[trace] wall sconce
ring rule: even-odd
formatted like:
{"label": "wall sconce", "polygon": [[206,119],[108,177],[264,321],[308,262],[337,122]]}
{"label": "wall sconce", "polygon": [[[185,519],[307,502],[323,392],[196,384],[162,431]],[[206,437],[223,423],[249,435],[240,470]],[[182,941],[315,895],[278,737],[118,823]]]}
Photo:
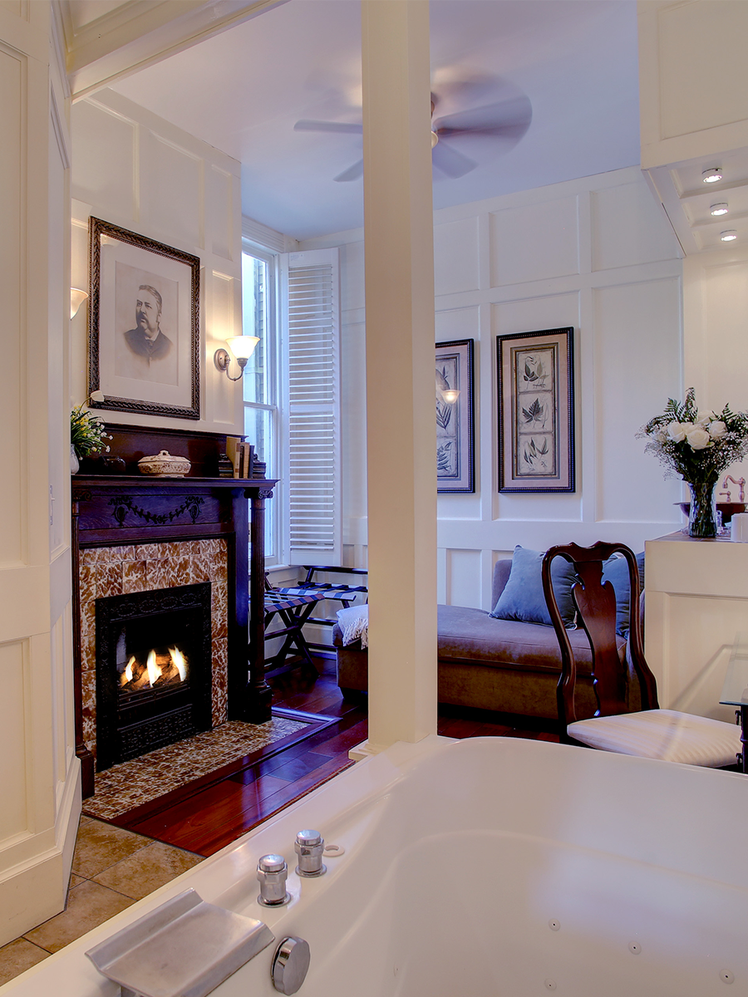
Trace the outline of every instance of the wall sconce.
{"label": "wall sconce", "polygon": [[233,377],[228,373],[231,360],[231,355],[226,349],[220,348],[214,353],[214,362],[217,369],[226,373],[229,380],[234,381],[241,379],[248,361],[259,342],[259,337],[249,336],[229,337],[226,341],[238,363],[240,367],[239,376]]}
{"label": "wall sconce", "polygon": [[70,293],[71,297],[71,302],[70,319],[74,318],[83,302],[88,298],[88,293],[82,289],[71,287]]}

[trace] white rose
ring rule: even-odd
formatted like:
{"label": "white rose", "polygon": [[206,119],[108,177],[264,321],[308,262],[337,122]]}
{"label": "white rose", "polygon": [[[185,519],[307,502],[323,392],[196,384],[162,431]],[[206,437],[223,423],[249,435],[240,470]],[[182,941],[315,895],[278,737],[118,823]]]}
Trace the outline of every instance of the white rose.
{"label": "white rose", "polygon": [[709,423],[716,418],[714,411],[707,411],[705,412],[699,411],[699,415],[697,425],[707,428]]}
{"label": "white rose", "polygon": [[726,424],[720,420],[714,420],[707,425],[707,429],[711,438],[717,440],[722,438],[726,434],[727,430]]}
{"label": "white rose", "polygon": [[711,437],[708,431],[698,426],[693,428],[686,435],[687,441],[693,450],[698,450],[706,448],[711,442]]}
{"label": "white rose", "polygon": [[683,425],[674,420],[668,425],[667,430],[669,436],[675,443],[682,442],[686,437],[686,432]]}

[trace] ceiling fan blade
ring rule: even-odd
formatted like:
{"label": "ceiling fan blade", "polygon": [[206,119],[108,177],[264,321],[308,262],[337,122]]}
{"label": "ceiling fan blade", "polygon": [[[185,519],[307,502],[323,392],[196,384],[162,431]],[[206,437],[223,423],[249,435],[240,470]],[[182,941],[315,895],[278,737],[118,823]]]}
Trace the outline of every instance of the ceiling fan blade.
{"label": "ceiling fan blade", "polygon": [[474,105],[490,96],[497,97],[500,91],[508,91],[508,85],[501,77],[485,74],[475,74],[468,77],[463,77],[456,79],[435,81],[435,91],[432,95],[432,99],[437,106],[444,101],[455,104],[466,106]]}
{"label": "ceiling fan blade", "polygon": [[364,161],[362,159],[341,173],[337,176],[333,178],[335,182],[346,182],[356,180],[363,176]]}
{"label": "ceiling fan blade", "polygon": [[475,169],[478,164],[440,141],[432,150],[432,164],[448,176],[452,178],[458,178]]}
{"label": "ceiling fan blade", "polygon": [[363,128],[362,124],[347,123],[328,121],[321,121],[310,119],[303,119],[296,122],[294,126],[294,130],[301,131],[316,131],[331,132],[353,134],[363,134]]}
{"label": "ceiling fan blade", "polygon": [[511,99],[445,116],[434,121],[433,127],[440,139],[468,135],[499,137],[516,142],[524,136],[532,120],[532,104],[527,96],[519,96]]}

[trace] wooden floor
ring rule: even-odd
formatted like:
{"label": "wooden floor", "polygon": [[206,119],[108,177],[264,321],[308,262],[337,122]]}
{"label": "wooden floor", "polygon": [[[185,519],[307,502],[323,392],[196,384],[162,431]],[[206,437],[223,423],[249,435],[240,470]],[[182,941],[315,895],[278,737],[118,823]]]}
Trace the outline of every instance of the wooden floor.
{"label": "wooden floor", "polygon": [[[189,798],[158,813],[127,825],[131,830],[203,856],[211,855],[268,817],[351,765],[347,751],[367,738],[367,718],[365,696],[360,704],[347,703],[342,699],[335,680],[334,660],[318,658],[318,675],[307,669],[296,668],[268,681],[273,688],[273,705],[336,717],[337,721],[309,738],[265,759],[261,759]],[[445,708],[439,715],[438,734],[458,738],[477,736],[515,736],[558,741],[557,736],[541,729],[534,730],[502,724],[495,715]]]}

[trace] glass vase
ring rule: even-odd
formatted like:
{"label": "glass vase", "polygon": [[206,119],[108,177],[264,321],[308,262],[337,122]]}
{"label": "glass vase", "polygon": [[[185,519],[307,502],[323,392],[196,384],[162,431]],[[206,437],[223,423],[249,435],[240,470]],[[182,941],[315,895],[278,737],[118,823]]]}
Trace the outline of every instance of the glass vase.
{"label": "glass vase", "polygon": [[690,505],[688,527],[688,535],[694,538],[703,539],[714,539],[717,535],[716,502],[715,488],[718,480],[709,480],[700,482],[688,482],[690,493]]}

